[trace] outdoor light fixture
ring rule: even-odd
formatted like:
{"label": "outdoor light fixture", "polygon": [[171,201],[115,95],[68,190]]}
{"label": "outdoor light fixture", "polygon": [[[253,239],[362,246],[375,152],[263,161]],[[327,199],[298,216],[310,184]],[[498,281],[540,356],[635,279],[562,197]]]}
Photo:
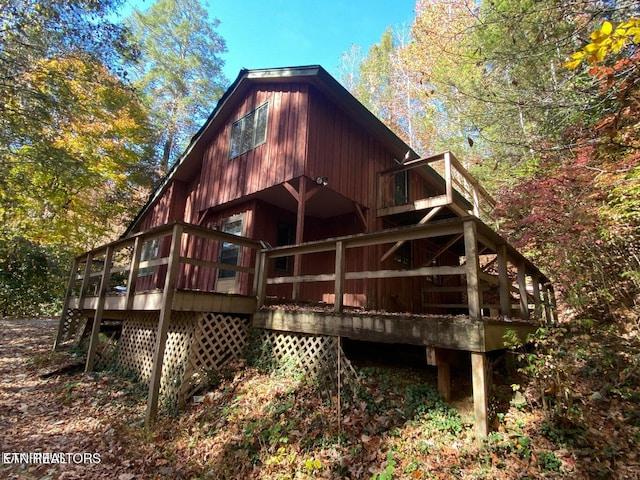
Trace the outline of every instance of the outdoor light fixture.
{"label": "outdoor light fixture", "polygon": [[325,176],[321,176],[323,177],[317,177],[316,179],[316,183],[319,185],[326,186],[328,183],[328,178]]}

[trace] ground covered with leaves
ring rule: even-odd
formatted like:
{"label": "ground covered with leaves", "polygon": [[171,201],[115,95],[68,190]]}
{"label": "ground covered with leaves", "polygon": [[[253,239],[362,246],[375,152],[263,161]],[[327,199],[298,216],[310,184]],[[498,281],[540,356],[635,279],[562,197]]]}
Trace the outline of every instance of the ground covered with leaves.
{"label": "ground covered with leaves", "polygon": [[[242,360],[230,367],[215,384],[182,411],[165,411],[153,428],[144,428],[146,388],[124,374],[107,370],[85,375],[72,352],[50,352],[55,332],[55,320],[0,320],[0,445],[3,456],[0,477],[34,479],[108,478],[121,480],[174,478],[249,479],[433,479],[466,478],[518,479],[531,478],[640,478],[640,464],[636,455],[640,441],[640,380],[638,376],[638,329],[597,328],[589,324],[557,330],[553,335],[539,336],[536,352],[519,350],[521,372],[508,377],[496,372],[493,377],[493,431],[484,442],[475,437],[470,410],[470,389],[464,371],[455,376],[453,408],[441,401],[434,386],[435,372],[427,368],[369,365],[358,366],[362,386],[356,398],[341,398],[339,414],[337,398],[323,400],[316,387],[299,375],[261,369]],[[32,455],[30,463],[20,463],[14,453],[49,455],[46,461]]]}

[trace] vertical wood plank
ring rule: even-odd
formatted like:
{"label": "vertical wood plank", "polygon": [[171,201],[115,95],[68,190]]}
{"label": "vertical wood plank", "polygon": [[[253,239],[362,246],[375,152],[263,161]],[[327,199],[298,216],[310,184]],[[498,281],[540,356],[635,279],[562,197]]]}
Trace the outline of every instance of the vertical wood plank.
{"label": "vertical wood plank", "polygon": [[86,259],[83,281],[82,282],[79,297],[79,303],[78,305],[79,309],[82,309],[84,300],[87,294],[87,290],[89,285],[91,271],[93,259],[92,253],[88,253]]}
{"label": "vertical wood plank", "polygon": [[85,372],[89,372],[93,371],[95,360],[95,356],[101,323],[104,310],[105,299],[109,285],[111,274],[111,267],[113,252],[113,246],[108,246],[105,253],[104,264],[101,279],[98,299],[96,307],[90,340],[85,367]]}
{"label": "vertical wood plank", "polygon": [[452,182],[451,159],[451,153],[447,151],[444,155],[445,171],[446,193],[447,200],[447,204],[453,203],[453,191]]}
{"label": "vertical wood plank", "polygon": [[[296,237],[295,241],[297,245],[303,243],[305,220],[306,196],[306,177],[300,177],[299,181],[298,192],[297,221],[296,219]],[[294,257],[293,276],[300,276],[302,269],[301,263],[302,259],[301,255],[297,254]],[[299,298],[300,282],[294,282],[292,288],[292,299],[296,300]]]}
{"label": "vertical wood plank", "polygon": [[498,268],[499,286],[500,308],[501,315],[506,318],[511,317],[511,309],[510,280],[508,274],[508,265],[507,248],[505,244],[501,245],[497,245],[497,258]]}
{"label": "vertical wood plank", "polygon": [[532,283],[534,303],[534,317],[536,320],[540,320],[542,315],[542,310],[540,290],[540,279],[539,275],[532,275]]}
{"label": "vertical wood plank", "polygon": [[528,320],[530,316],[528,306],[528,300],[526,282],[526,266],[524,261],[519,261],[517,268],[517,272],[518,284],[520,295],[520,307],[521,319]]}
{"label": "vertical wood plank", "polygon": [[133,304],[136,286],[139,271],[139,267],[144,241],[139,235],[135,240],[134,246],[128,278],[125,300],[126,310],[130,310],[133,308]]}
{"label": "vertical wood plank", "polygon": [[481,293],[479,287],[479,269],[480,271],[477,239],[476,226],[475,221],[466,221],[464,224],[464,237],[466,264],[466,272],[467,290],[469,313],[470,319],[481,319]]}
{"label": "vertical wood plank", "polygon": [[473,395],[475,419],[475,426],[477,434],[481,438],[487,437],[488,431],[488,395],[487,372],[488,364],[486,356],[483,352],[471,352],[472,381],[473,387]]}
{"label": "vertical wood plank", "polygon": [[334,294],[335,298],[334,303],[334,312],[339,313],[342,311],[343,305],[343,299],[345,284],[345,247],[342,241],[336,241],[335,260],[335,285]]}
{"label": "vertical wood plank", "polygon": [[172,238],[169,256],[169,261],[164,284],[164,288],[162,298],[162,304],[158,321],[158,328],[151,375],[149,386],[145,424],[149,425],[156,419],[159,398],[159,394],[165,348],[170,320],[179,264],[180,251],[183,228],[182,224],[175,224],[172,231]]}

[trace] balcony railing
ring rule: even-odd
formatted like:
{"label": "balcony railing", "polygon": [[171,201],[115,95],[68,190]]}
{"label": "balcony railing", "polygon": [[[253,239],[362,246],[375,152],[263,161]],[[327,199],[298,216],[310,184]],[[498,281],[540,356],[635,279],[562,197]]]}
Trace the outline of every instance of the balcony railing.
{"label": "balcony railing", "polygon": [[494,223],[493,212],[495,201],[491,196],[457,159],[450,151],[430,157],[410,161],[380,172],[378,178],[378,216],[383,216],[447,206],[460,215],[473,215],[484,220],[488,224]]}

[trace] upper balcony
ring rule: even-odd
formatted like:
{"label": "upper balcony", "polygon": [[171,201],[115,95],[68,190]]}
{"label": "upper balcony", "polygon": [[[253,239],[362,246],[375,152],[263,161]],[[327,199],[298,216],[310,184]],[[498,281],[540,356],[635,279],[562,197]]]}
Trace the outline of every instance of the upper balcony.
{"label": "upper balcony", "polygon": [[424,223],[429,219],[442,217],[453,214],[460,216],[474,215],[488,224],[496,223],[493,217],[495,201],[490,195],[451,152],[445,152],[435,156],[409,161],[378,173],[378,195],[377,216],[382,217],[395,217],[401,224]]}

